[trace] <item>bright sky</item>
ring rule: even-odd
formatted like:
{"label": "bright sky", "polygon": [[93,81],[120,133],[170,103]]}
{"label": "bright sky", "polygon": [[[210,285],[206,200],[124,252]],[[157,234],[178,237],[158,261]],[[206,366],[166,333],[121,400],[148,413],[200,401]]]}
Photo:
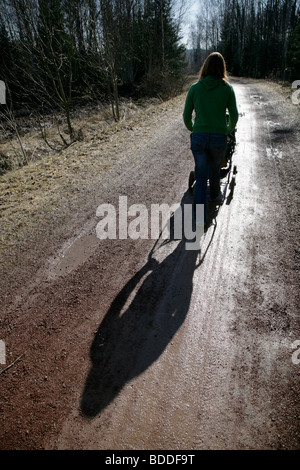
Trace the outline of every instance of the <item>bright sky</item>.
{"label": "bright sky", "polygon": [[185,0],[184,4],[184,8],[185,14],[183,19],[182,30],[183,39],[182,42],[186,45],[188,41],[189,37],[190,26],[193,22],[199,11],[200,3],[201,5],[201,0]]}

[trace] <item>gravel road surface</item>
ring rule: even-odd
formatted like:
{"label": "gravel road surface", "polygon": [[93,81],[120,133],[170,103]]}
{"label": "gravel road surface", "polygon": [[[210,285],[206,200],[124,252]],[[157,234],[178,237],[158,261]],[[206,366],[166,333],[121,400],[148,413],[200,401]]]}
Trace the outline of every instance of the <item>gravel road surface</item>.
{"label": "gravel road surface", "polygon": [[[160,105],[143,119],[112,135],[107,143],[95,143],[94,158],[108,148],[114,162],[98,174],[86,165],[79,168],[78,194],[60,199],[51,210],[55,217],[42,219],[31,236],[19,245],[7,248],[6,263],[1,282],[1,339],[6,345],[6,358],[0,377],[0,445],[2,449],[117,449],[121,450],[282,449],[299,449],[299,350],[300,341],[299,316],[299,110],[280,86],[261,81],[232,79],[240,115],[237,130],[237,146],[232,159],[238,170],[232,198],[224,178],[221,185],[226,198],[222,206],[211,207],[211,222],[200,243],[199,250],[187,250],[186,240],[171,236],[167,239],[98,239],[95,228],[101,219],[97,207],[110,203],[115,209],[118,223],[120,196],[126,197],[128,207],[141,203],[150,215],[155,204],[191,204],[192,196],[188,189],[188,175],[193,166],[188,133],[183,124],[182,115],[185,95]],[[58,218],[62,204],[68,207],[68,217]],[[30,175],[28,168],[18,172],[21,178]]]}

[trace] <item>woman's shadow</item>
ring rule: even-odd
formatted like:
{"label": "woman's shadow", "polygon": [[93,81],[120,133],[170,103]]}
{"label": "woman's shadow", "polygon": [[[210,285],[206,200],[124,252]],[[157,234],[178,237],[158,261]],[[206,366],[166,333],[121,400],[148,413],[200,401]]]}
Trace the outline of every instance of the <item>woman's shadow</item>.
{"label": "woman's shadow", "polygon": [[[118,394],[126,383],[146,370],[163,352],[183,323],[189,310],[193,286],[193,277],[195,269],[202,263],[197,264],[199,250],[186,250],[185,244],[186,240],[173,240],[171,235],[169,240],[165,240],[157,250],[161,250],[168,243],[173,243],[175,247],[172,252],[165,257],[161,263],[156,260],[152,250],[149,255],[147,263],[130,279],[115,298],[98,329],[91,347],[90,354],[92,366],[87,378],[81,399],[81,412],[88,417],[94,417],[104,409]],[[187,191],[180,204],[190,203],[190,195]],[[129,298],[134,294],[133,300]]]}

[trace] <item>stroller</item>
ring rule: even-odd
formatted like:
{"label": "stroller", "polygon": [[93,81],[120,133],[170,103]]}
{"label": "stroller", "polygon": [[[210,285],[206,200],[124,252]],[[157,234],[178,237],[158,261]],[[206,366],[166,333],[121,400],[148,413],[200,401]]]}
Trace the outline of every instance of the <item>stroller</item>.
{"label": "stroller", "polygon": [[[236,128],[227,136],[227,144],[226,153],[220,168],[220,178],[222,179],[227,176],[227,180],[224,181],[226,186],[225,193],[228,186],[229,186],[231,198],[232,198],[235,185],[236,185],[235,176],[237,172],[237,167],[235,164],[232,168],[232,157],[235,150],[236,144]],[[191,170],[189,175],[188,182],[188,187],[191,192],[193,190],[193,186],[195,182],[195,170]],[[227,112],[227,122],[229,117]]]}

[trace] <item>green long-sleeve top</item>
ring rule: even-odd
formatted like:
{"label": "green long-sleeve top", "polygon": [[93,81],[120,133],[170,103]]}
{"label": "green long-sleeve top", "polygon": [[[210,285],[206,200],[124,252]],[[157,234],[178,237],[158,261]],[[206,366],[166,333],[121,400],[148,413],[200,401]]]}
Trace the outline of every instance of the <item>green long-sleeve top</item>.
{"label": "green long-sleeve top", "polygon": [[[230,84],[222,79],[218,79],[208,76],[201,79],[190,87],[186,99],[183,115],[183,119],[186,126],[191,132],[200,133],[229,134],[235,127],[238,120],[238,113],[235,95],[233,88]],[[229,114],[229,119],[227,124],[226,117],[226,109]],[[193,110],[195,112],[194,123],[193,120]]]}

